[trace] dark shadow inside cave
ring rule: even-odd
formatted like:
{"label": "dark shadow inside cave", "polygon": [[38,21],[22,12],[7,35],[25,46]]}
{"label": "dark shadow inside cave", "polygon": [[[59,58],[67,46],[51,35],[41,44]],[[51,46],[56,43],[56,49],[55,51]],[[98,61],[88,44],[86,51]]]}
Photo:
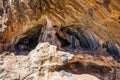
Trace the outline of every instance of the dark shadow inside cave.
{"label": "dark shadow inside cave", "polygon": [[19,40],[19,42],[15,45],[15,49],[21,51],[25,51],[25,50],[29,51],[35,48],[38,43],[38,40],[39,36],[33,35],[29,36],[28,36]]}
{"label": "dark shadow inside cave", "polygon": [[25,34],[24,32],[24,35],[27,35],[21,39],[16,43],[14,47],[18,53],[18,54],[22,55],[22,52],[28,52],[23,54],[26,55],[27,54],[36,47],[39,41],[39,37],[42,33],[41,34],[42,26],[43,25],[39,25],[37,26],[33,29],[28,30]]}
{"label": "dark shadow inside cave", "polygon": [[60,33],[56,33],[56,36],[59,41],[60,41],[61,45],[61,47],[65,47],[70,45],[71,44],[67,39],[63,39],[59,34]]}
{"label": "dark shadow inside cave", "polygon": [[[67,34],[69,35],[71,39],[68,39],[63,36],[58,35],[61,33],[56,33],[57,38],[58,38],[62,45],[62,47],[71,46],[72,49],[77,49],[75,48],[80,47],[84,49],[85,50],[93,51],[97,50],[100,46],[99,42],[98,41],[90,31],[83,29],[78,29],[78,30],[76,29],[72,29],[68,27],[61,27],[61,29],[60,29],[62,33],[64,33],[67,37],[66,33]],[[79,42],[79,43],[76,42],[77,39]],[[77,44],[81,45],[79,46],[77,46]]]}

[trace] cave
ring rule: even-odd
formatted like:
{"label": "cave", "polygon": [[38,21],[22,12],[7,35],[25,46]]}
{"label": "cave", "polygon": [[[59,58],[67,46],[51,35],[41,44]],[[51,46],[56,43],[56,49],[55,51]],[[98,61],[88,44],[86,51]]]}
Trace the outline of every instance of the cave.
{"label": "cave", "polygon": [[[120,0],[0,0],[0,80],[41,80],[39,79],[46,80],[77,80],[81,79],[86,80],[86,79],[93,80],[120,80],[120,34],[120,5]],[[92,76],[91,78],[88,76]]]}
{"label": "cave", "polygon": [[[22,34],[26,35],[26,36],[22,38],[16,43],[14,47],[15,47],[15,49],[21,52],[22,51],[30,51],[32,50],[37,46],[38,42],[48,42],[53,45],[60,46],[61,49],[62,47],[62,50],[68,50],[68,52],[70,48],[71,49],[75,50],[79,48],[80,47],[85,50],[92,51],[94,51],[98,49],[100,45],[99,44],[99,43],[92,33],[90,33],[90,31],[83,29],[79,30],[75,29],[74,30],[68,27],[59,27],[61,28],[57,31],[54,30],[57,30],[53,28],[57,28],[53,26],[52,29],[44,30],[43,31],[43,26],[41,25],[37,25],[37,26],[32,29],[31,29],[24,33]],[[60,44],[54,42],[58,41]],[[79,43],[75,42],[78,40]],[[76,45],[80,44],[79,45],[79,46]]]}
{"label": "cave", "polygon": [[26,51],[24,50],[30,51],[35,48],[38,43],[38,40],[39,36],[37,35],[38,36],[34,35],[30,35],[32,36],[28,36],[19,40],[17,44],[15,45],[15,49],[21,51]]}
{"label": "cave", "polygon": [[[100,46],[99,42],[98,41],[92,33],[88,30],[82,29],[83,28],[77,29],[72,29],[68,27],[61,27],[60,30],[62,32],[66,35],[70,35],[68,36],[72,39],[65,39],[65,37],[59,35],[59,33],[56,33],[57,38],[58,38],[62,45],[62,47],[71,46],[72,49],[76,49],[77,47],[81,47],[82,49],[90,51],[94,51],[98,49]],[[76,42],[77,39],[79,42],[79,43]],[[79,46],[77,46],[77,44],[81,45]]]}
{"label": "cave", "polygon": [[67,39],[63,39],[58,33],[56,33],[56,37],[57,37],[61,44],[61,47],[66,47],[70,45],[71,44]]}
{"label": "cave", "polygon": [[37,45],[39,41],[39,36],[43,34],[41,33],[42,27],[42,25],[37,25],[35,28],[31,29],[24,33],[22,34],[26,36],[22,38],[14,45],[14,47],[15,49],[20,52],[24,51],[28,51],[29,52],[34,49]]}
{"label": "cave", "polygon": [[[43,30],[43,25],[38,24],[40,25],[38,25],[32,29],[31,29],[24,33],[22,34],[26,35],[26,36],[22,38],[15,44],[14,48],[19,52],[23,51],[27,51],[29,52],[35,48],[39,42],[48,42],[53,45],[59,46],[60,48],[61,49],[65,51],[67,50],[69,53],[70,49],[75,50],[79,50],[77,49],[81,48],[85,51],[95,51],[100,47],[100,43],[99,42],[95,37],[93,33],[92,33],[88,30],[80,28],[81,29],[72,29],[69,27],[59,27],[61,28],[57,31],[55,31],[57,27],[54,27],[53,25],[52,29],[47,30]],[[120,58],[120,53],[116,46],[112,43],[113,44],[107,43],[105,44],[103,44],[103,48],[106,48],[106,51],[114,56],[117,56],[115,57]],[[60,44],[56,43],[57,40]],[[73,52],[72,52],[73,54],[75,53]],[[79,43],[79,47],[78,45]]]}

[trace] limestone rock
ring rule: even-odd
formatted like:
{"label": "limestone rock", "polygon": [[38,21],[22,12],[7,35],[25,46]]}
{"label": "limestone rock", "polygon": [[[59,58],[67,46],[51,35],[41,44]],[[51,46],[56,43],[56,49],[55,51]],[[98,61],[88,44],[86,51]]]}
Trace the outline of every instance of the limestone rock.
{"label": "limestone rock", "polygon": [[30,52],[27,56],[23,55],[16,55],[12,53],[7,52],[6,54],[1,54],[0,57],[0,79],[3,80],[13,80],[17,79],[24,80],[100,80],[102,79],[111,80],[115,77],[118,79],[120,79],[118,75],[120,74],[119,72],[115,72],[115,66],[117,70],[118,71],[119,71],[120,65],[114,58],[111,58],[111,56],[105,57],[101,55],[99,57],[95,57],[89,54],[75,55],[68,52],[59,51],[56,46],[52,45],[51,45],[48,43],[39,43],[35,49]]}
{"label": "limestone rock", "polygon": [[[30,50],[34,49],[38,42],[48,42],[57,46],[60,48],[67,50],[70,48],[79,49],[81,48],[85,50],[95,51],[97,50],[106,44],[104,48],[108,49],[106,51],[117,58],[120,58],[120,52],[119,48],[120,44],[119,28],[119,22],[120,8],[119,6],[120,2],[117,0],[82,0],[84,1],[78,0],[48,0],[1,0],[0,3],[1,4],[0,9],[0,51],[9,50],[16,50],[14,49],[21,50],[26,50],[30,51]],[[29,39],[27,44],[24,41],[26,38]]]}
{"label": "limestone rock", "polygon": [[113,80],[120,79],[118,75],[120,75],[120,35],[120,5],[120,0],[0,0],[0,79],[7,80],[13,80],[17,79],[24,80],[66,80],[78,80],[79,78],[92,77],[95,79]]}

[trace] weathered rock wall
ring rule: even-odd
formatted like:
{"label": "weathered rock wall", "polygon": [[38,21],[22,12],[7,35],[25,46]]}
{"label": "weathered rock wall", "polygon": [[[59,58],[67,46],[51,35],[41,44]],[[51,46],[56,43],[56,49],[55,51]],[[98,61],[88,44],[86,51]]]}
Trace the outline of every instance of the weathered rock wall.
{"label": "weathered rock wall", "polygon": [[[0,5],[1,3],[0,10],[1,18],[0,45],[1,49],[7,50],[14,46],[20,39],[26,37],[24,36],[32,35],[32,33],[39,34],[36,32],[40,32],[40,41],[45,42],[43,41],[47,41],[53,44],[60,46],[69,45],[70,42],[71,43],[73,48],[74,46],[74,37],[72,41],[70,36],[74,36],[72,32],[75,32],[75,37],[77,38],[78,42],[82,48],[86,48],[92,50],[96,50],[94,49],[98,48],[98,42],[100,46],[101,46],[105,44],[105,48],[106,46],[108,51],[108,52],[112,52],[108,49],[111,48],[111,47],[108,47],[110,45],[118,54],[119,52],[116,46],[120,46],[120,38],[119,33],[120,25],[119,27],[120,5],[119,7],[120,1],[118,0],[69,0],[19,0],[1,0]],[[50,38],[48,34],[52,34],[52,38]],[[36,30],[41,27],[40,31]],[[84,37],[86,38],[84,40],[83,36]],[[69,44],[64,44],[64,43],[68,43]],[[91,35],[93,36],[95,37],[91,37]],[[80,39],[83,38],[83,40]]]}
{"label": "weathered rock wall", "polygon": [[[26,80],[58,80],[56,79],[73,80],[85,79],[94,80],[92,79],[99,80],[115,80],[120,79],[119,74],[120,76],[120,61],[119,63],[120,55],[120,49],[119,51],[120,43],[120,25],[119,27],[120,21],[120,0],[0,0],[0,79],[11,80],[15,79]],[[42,43],[44,42],[50,42],[48,43]]]}
{"label": "weathered rock wall", "polygon": [[119,63],[112,57],[107,55],[105,56],[101,55],[97,56],[89,54],[76,55],[61,51],[57,50],[57,47],[48,43],[39,43],[35,49],[30,52],[31,53],[26,56],[22,55],[17,55],[17,57],[14,53],[8,52],[5,53],[0,55],[0,79],[3,80],[14,80],[18,79],[19,80],[60,80],[58,79],[65,80],[119,80],[120,78],[120,63]]}

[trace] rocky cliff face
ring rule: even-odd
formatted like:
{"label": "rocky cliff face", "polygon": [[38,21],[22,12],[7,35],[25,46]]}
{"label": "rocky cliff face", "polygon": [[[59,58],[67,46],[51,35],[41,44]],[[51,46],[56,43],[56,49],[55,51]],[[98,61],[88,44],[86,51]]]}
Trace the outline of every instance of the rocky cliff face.
{"label": "rocky cliff face", "polygon": [[[95,50],[104,44],[107,49],[110,52],[109,48],[113,47],[118,54],[117,48],[114,46],[120,46],[119,38],[120,40],[119,31],[119,23],[120,9],[119,4],[120,4],[119,0],[86,0],[82,1],[80,0],[73,1],[75,0],[65,0],[67,1],[62,0],[58,1],[54,0],[15,0],[1,0],[0,12],[1,16],[1,36],[0,34],[1,40],[0,39],[1,45],[1,49],[3,49],[7,50],[14,47],[20,40],[20,39],[25,38],[25,37],[31,39],[35,34],[36,36],[36,40],[38,41],[45,42],[49,42],[56,45],[60,47],[63,46],[67,46],[78,47],[76,48],[81,47],[84,49],[91,50]],[[73,39],[70,37],[75,36]],[[76,42],[79,45],[75,45]],[[75,42],[73,41],[76,40]],[[112,47],[107,47],[110,46]]]}
{"label": "rocky cliff face", "polygon": [[56,45],[58,49],[67,52],[74,54],[80,54],[80,55],[84,53],[93,54],[97,56],[111,56],[118,60],[120,59],[120,34],[119,36],[120,30],[120,1],[118,0],[1,0],[0,3],[0,52],[7,51],[13,51],[18,53],[16,54],[27,54],[32,50],[38,45],[38,43],[44,42],[48,42],[53,45]]}

